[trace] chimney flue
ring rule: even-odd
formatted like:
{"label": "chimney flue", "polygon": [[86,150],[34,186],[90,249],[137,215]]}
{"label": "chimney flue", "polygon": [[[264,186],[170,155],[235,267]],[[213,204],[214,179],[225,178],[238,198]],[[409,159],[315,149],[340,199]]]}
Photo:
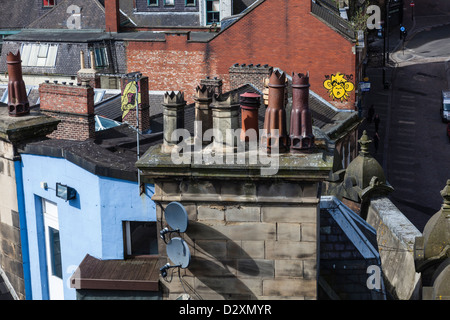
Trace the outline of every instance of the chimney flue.
{"label": "chimney flue", "polygon": [[285,99],[286,76],[284,72],[280,72],[277,70],[271,72],[269,78],[269,83],[268,106],[265,113],[264,126],[265,131],[263,137],[261,137],[261,142],[264,147],[266,147],[269,153],[274,148],[278,148],[279,152],[286,152],[288,148],[288,139],[286,131],[286,122]]}
{"label": "chimney flue", "polygon": [[300,73],[293,73],[292,78],[292,105],[290,129],[290,139],[291,143],[290,148],[293,153],[305,151],[311,148],[314,143],[314,137],[312,131],[312,121],[311,112],[309,108],[309,74],[305,75]]}
{"label": "chimney flue", "polygon": [[14,117],[27,115],[30,111],[29,102],[27,97],[25,84],[23,80],[22,73],[21,60],[20,51],[15,55],[11,52],[7,54],[7,62],[9,78],[8,87],[8,105],[9,115]]}

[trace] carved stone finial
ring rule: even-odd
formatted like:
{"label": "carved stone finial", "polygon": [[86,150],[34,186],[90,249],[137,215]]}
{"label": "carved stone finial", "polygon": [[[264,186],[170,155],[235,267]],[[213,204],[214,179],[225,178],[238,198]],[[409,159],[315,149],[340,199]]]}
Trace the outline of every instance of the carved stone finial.
{"label": "carved stone finial", "polygon": [[443,207],[445,209],[446,209],[450,210],[450,179],[448,179],[445,187],[444,188],[440,193],[444,200]]}
{"label": "carved stone finial", "polygon": [[366,129],[365,131],[364,129],[363,134],[359,140],[357,141],[360,143],[361,149],[360,153],[363,155],[365,155],[369,154],[369,146],[372,141],[372,139],[371,141],[367,135]]}

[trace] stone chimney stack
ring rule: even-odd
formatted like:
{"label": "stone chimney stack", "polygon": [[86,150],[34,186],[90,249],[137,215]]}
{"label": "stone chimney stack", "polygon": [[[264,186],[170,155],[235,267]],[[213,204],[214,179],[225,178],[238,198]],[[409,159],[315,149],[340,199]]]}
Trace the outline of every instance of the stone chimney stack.
{"label": "stone chimney stack", "polygon": [[291,152],[301,152],[310,149],[314,143],[314,137],[312,131],[312,121],[311,112],[309,108],[309,74],[305,75],[300,73],[293,73],[292,78],[292,106],[290,128],[290,138],[291,144],[290,146]]}
{"label": "stone chimney stack", "polygon": [[56,139],[62,139],[83,141],[87,139],[95,137],[94,93],[94,89],[86,83],[80,85],[64,84],[58,84],[56,80],[52,83],[46,82],[39,85],[40,99],[40,109],[42,113],[61,120],[56,130],[48,137]]}
{"label": "stone chimney stack", "polygon": [[8,105],[9,115],[14,117],[28,115],[30,110],[29,103],[27,96],[25,84],[23,80],[22,73],[21,60],[20,51],[15,55],[11,52],[7,54],[7,62],[9,78],[8,87]]}
{"label": "stone chimney stack", "polygon": [[119,0],[105,0],[105,31],[108,32],[112,32],[116,33],[120,31],[120,21]]}
{"label": "stone chimney stack", "polygon": [[163,109],[164,139],[162,149],[163,152],[171,152],[173,146],[175,146],[180,141],[172,139],[172,133],[177,129],[184,128],[184,110],[186,103],[184,99],[184,93],[180,92],[176,93],[172,91],[171,93],[167,92],[164,94]]}
{"label": "stone chimney stack", "polygon": [[222,95],[222,90],[223,82],[222,80],[215,77],[211,79],[210,77],[206,77],[205,79],[202,79],[200,83],[203,85],[206,85],[214,94],[218,96]]}
{"label": "stone chimney stack", "polygon": [[204,134],[207,129],[213,128],[212,121],[212,112],[210,107],[213,97],[213,92],[211,88],[205,85],[201,84],[196,88],[195,103],[195,114],[194,133],[194,137],[196,140],[200,139],[203,145],[208,145],[211,141],[203,141]]}
{"label": "stone chimney stack", "polygon": [[213,128],[216,129],[219,136],[215,137],[214,144],[215,147],[232,147],[238,144],[234,141],[230,141],[230,137],[227,136],[231,131],[229,130],[236,130],[239,125],[239,96],[236,94],[229,94],[226,96],[215,96],[212,103],[211,108],[212,112]]}
{"label": "stone chimney stack", "polygon": [[277,70],[270,73],[269,84],[268,106],[265,113],[264,125],[265,133],[261,140],[262,146],[268,149],[268,153],[274,147],[278,148],[279,152],[286,152],[288,149],[288,138],[286,130],[285,94],[286,80],[286,74]]}

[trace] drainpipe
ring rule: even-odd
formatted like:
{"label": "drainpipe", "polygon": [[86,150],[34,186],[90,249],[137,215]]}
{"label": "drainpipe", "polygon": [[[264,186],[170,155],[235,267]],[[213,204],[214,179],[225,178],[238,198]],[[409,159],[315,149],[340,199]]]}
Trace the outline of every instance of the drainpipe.
{"label": "drainpipe", "polygon": [[24,279],[25,291],[25,296],[26,300],[32,300],[31,279],[30,270],[29,251],[26,216],[25,209],[25,202],[23,185],[22,162],[19,160],[15,160],[14,163],[16,182],[16,188],[19,216],[20,232],[22,255],[22,259]]}

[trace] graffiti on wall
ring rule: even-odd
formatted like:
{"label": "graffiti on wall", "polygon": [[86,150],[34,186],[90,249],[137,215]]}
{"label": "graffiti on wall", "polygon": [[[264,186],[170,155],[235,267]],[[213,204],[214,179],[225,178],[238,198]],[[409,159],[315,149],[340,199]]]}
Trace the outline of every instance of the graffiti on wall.
{"label": "graffiti on wall", "polygon": [[355,87],[351,80],[353,80],[353,75],[347,75],[337,72],[336,74],[326,75],[323,84],[324,88],[328,90],[329,96],[336,100],[344,101],[348,101],[349,93],[354,90]]}
{"label": "graffiti on wall", "polygon": [[122,91],[121,102],[121,109],[123,113],[122,118],[123,120],[130,110],[135,108],[136,106],[136,97],[137,95],[137,100],[138,106],[141,102],[141,95],[139,91],[139,85],[134,81],[129,81],[124,87]]}

